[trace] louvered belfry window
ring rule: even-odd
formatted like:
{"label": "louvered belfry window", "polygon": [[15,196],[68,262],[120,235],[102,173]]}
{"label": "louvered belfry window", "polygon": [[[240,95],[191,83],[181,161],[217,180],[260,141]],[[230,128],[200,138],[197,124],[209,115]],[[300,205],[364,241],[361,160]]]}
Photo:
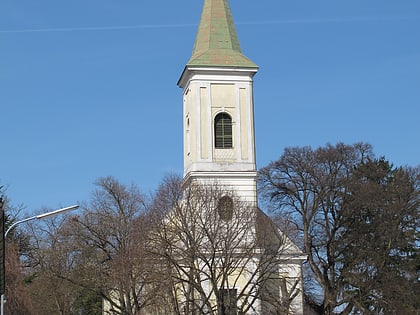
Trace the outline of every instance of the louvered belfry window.
{"label": "louvered belfry window", "polygon": [[214,121],[215,137],[215,147],[218,148],[232,148],[233,145],[232,140],[232,120],[231,116],[226,113],[221,113],[216,116]]}

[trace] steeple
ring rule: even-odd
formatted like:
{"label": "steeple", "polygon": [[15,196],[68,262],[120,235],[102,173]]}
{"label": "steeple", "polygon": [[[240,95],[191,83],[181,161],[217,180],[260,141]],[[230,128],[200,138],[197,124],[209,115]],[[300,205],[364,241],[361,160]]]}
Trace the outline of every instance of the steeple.
{"label": "steeple", "polygon": [[242,54],[235,26],[232,17],[229,5],[228,0],[204,0],[204,4],[192,56],[186,66],[209,66],[259,68],[258,66]]}
{"label": "steeple", "polygon": [[[247,309],[253,310],[253,314],[269,314],[284,308],[276,303],[285,297],[281,285],[287,276],[294,288],[292,294],[301,292],[301,263],[306,257],[287,239],[283,246],[284,234],[276,229],[275,225],[258,208],[254,116],[253,81],[259,67],[243,55],[229,6],[228,0],[204,0],[204,5],[192,55],[185,67],[178,82],[178,86],[183,89],[183,117],[184,169],[183,183],[185,188],[194,187],[205,187],[207,191],[222,193],[218,197],[213,193],[203,198],[208,198],[206,204],[196,204],[191,215],[186,214],[186,220],[211,218],[215,225],[211,227],[221,238],[244,233],[238,238],[240,242],[232,250],[243,258],[241,263],[238,255],[231,257],[237,266],[226,271],[226,260],[222,264],[219,259],[213,263],[211,269],[224,277],[223,282],[200,281],[200,292],[206,292],[205,299],[210,302],[206,305],[219,309],[230,309],[232,314],[241,313]],[[267,274],[258,266],[267,266],[267,260],[261,254],[268,248],[279,248],[279,255],[286,255],[280,259],[271,259]],[[180,290],[176,297],[183,309],[193,308],[195,304]],[[294,314],[302,314],[302,294],[290,303]],[[253,295],[257,284],[261,291],[273,299],[262,299],[261,294]],[[195,294],[197,287],[190,283],[187,291]],[[197,266],[204,267],[201,259],[195,259],[192,263]],[[196,224],[196,231],[203,232],[208,226],[201,228]],[[211,267],[206,266],[200,271],[200,276]],[[193,192],[193,200],[199,200],[200,190],[195,196]],[[236,293],[241,292],[253,298],[249,299]],[[216,290],[221,295],[214,299]],[[222,246],[217,245],[217,250],[223,250]],[[210,251],[206,259],[214,254]],[[262,282],[268,275],[270,279]]]}
{"label": "steeple", "polygon": [[196,182],[206,184],[216,183],[220,187],[234,191],[241,199],[252,204],[257,205],[256,188],[256,174],[253,105],[253,78],[258,70],[258,66],[243,55],[241,49],[229,6],[228,0],[204,0],[204,4],[192,56],[184,69],[178,84],[183,90],[184,132],[184,182]]}

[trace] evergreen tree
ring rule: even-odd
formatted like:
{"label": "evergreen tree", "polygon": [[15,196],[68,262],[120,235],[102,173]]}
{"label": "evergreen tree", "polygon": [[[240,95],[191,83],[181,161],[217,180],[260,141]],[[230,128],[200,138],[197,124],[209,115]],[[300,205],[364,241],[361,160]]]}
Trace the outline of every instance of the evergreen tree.
{"label": "evergreen tree", "polygon": [[343,227],[346,231],[342,235],[340,242],[344,257],[341,275],[345,290],[345,294],[352,300],[356,309],[362,313],[377,314],[414,314],[415,310],[420,308],[418,298],[420,291],[415,261],[418,256],[419,199],[418,176],[416,172],[408,169],[394,168],[385,158],[379,159],[369,159],[363,162],[354,170],[348,194],[344,199],[343,216]]}

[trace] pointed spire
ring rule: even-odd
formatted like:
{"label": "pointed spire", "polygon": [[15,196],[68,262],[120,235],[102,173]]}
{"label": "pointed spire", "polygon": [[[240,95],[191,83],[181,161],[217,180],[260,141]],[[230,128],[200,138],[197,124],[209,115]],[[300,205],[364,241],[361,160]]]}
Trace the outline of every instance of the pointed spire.
{"label": "pointed spire", "polygon": [[189,66],[223,66],[246,67],[257,68],[258,66],[242,54],[236,30],[231,13],[228,0],[204,0],[204,4],[192,56],[188,63]]}

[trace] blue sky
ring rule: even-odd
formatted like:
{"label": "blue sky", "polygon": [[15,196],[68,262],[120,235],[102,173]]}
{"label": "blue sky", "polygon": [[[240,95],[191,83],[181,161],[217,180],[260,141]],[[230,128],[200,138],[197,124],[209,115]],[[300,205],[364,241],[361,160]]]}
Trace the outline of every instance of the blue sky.
{"label": "blue sky", "polygon": [[[191,54],[203,1],[81,0],[62,1],[52,0],[1,0],[0,5],[0,182],[8,187],[7,194],[15,204],[24,204],[27,214],[44,207],[55,208],[89,200],[95,179],[110,174],[125,184],[136,183],[144,192],[153,191],[166,173],[182,173],[182,91],[175,85]],[[339,141],[350,144],[361,141],[371,143],[377,156],[384,155],[396,165],[419,165],[420,158],[420,0],[359,0],[345,1],[329,0],[263,1],[231,0],[230,4],[244,54],[260,66],[255,82],[255,110],[257,157],[258,168],[278,158],[286,147],[307,145],[316,147]]]}

